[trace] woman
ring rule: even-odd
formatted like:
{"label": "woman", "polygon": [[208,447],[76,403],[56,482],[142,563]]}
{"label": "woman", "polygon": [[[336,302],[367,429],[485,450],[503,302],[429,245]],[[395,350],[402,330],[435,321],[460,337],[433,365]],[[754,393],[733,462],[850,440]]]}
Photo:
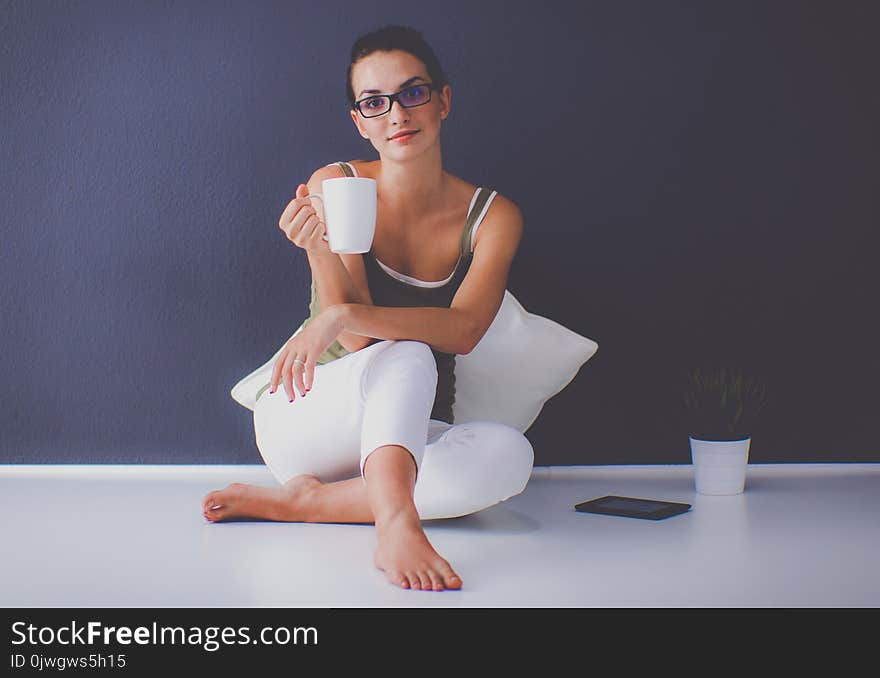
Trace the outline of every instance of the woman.
{"label": "woman", "polygon": [[[234,484],[205,496],[203,514],[211,522],[246,516],[282,521],[375,523],[378,546],[373,560],[391,582],[404,588],[436,591],[461,588],[461,578],[429,543],[419,520],[468,514],[523,491],[532,469],[533,449],[521,432],[494,422],[453,423],[455,354],[468,354],[480,340],[500,307],[523,226],[519,210],[509,199],[475,186],[442,170],[440,130],[450,111],[451,89],[434,53],[416,30],[389,26],[359,38],[353,47],[347,85],[356,130],[378,150],[378,160],[334,164],[317,170],[285,209],[278,224],[290,240],[306,252],[314,279],[310,321],[285,346],[275,362],[269,391],[258,398],[254,411],[256,440],[261,454],[282,487],[272,488]],[[320,200],[311,201],[308,194],[320,192],[322,180],[348,174],[376,179],[377,185],[377,220],[372,250],[366,254],[333,254],[328,247]],[[275,391],[281,383],[287,397]]]}

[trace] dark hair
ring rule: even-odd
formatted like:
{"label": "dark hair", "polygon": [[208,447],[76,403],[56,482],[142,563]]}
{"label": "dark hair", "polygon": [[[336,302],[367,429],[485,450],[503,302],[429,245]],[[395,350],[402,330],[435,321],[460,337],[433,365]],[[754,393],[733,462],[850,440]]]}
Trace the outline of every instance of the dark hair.
{"label": "dark hair", "polygon": [[354,65],[363,58],[377,51],[389,51],[398,50],[406,52],[421,60],[426,68],[430,79],[438,89],[449,83],[447,77],[434,52],[419,31],[409,27],[393,25],[385,27],[363,35],[356,40],[351,49],[351,57],[347,77],[347,95],[350,105],[354,107],[355,97],[351,78]]}

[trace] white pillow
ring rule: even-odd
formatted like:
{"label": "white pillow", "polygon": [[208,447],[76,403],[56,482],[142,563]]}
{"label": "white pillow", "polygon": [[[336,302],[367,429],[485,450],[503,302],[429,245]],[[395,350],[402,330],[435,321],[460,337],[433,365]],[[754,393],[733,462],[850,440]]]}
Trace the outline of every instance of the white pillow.
{"label": "white pillow", "polygon": [[[470,354],[456,356],[454,418],[456,424],[474,421],[492,421],[505,424],[524,432],[532,425],[546,402],[570,383],[581,367],[598,350],[598,344],[549,319],[527,312],[509,291],[505,291],[501,307],[481,340]],[[231,391],[232,398],[246,408],[253,410],[260,391],[269,384],[274,363],[283,348],[284,343],[269,361],[237,383]],[[292,336],[302,331],[302,324]]]}
{"label": "white pillow", "polygon": [[524,432],[532,425],[546,402],[571,382],[583,364],[595,354],[599,344],[547,318],[527,312],[509,291],[505,291],[501,307],[481,340],[469,354],[456,356],[454,416],[455,423],[474,421],[492,421],[505,424]]}

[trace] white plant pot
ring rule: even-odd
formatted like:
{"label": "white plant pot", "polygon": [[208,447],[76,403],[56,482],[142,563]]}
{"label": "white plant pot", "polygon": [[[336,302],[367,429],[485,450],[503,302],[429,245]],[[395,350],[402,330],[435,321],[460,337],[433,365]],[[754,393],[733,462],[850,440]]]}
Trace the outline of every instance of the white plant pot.
{"label": "white plant pot", "polygon": [[750,438],[736,441],[708,441],[689,438],[695,475],[696,492],[705,495],[734,495],[742,493],[744,489],[750,442]]}

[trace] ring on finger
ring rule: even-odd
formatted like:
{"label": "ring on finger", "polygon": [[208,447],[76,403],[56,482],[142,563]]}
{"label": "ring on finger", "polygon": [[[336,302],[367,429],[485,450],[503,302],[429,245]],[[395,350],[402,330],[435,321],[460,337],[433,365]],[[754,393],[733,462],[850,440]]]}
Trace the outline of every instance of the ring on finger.
{"label": "ring on finger", "polygon": [[299,363],[300,364],[305,365],[305,363],[304,361],[299,359],[300,358],[296,358],[293,362],[295,364]]}

